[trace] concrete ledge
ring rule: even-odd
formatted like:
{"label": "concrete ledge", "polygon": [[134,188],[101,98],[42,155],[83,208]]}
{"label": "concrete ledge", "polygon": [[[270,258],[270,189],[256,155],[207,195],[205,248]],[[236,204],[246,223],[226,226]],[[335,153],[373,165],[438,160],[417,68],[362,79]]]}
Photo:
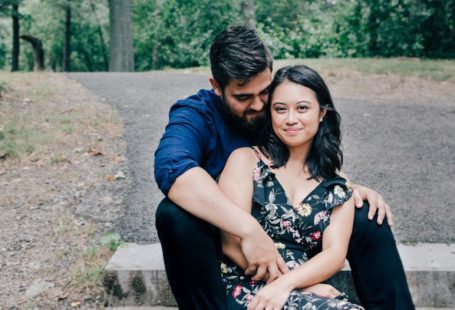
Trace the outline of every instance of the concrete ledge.
{"label": "concrete ledge", "polygon": [[[176,302],[172,295],[165,272],[161,247],[159,243],[146,245],[128,244],[123,246],[118,249],[107,265],[104,280],[106,306],[120,307],[125,306],[175,306]],[[417,307],[442,308],[451,309],[455,308],[455,244],[419,244],[415,245],[399,245],[398,248],[403,262],[414,303]],[[328,281],[340,290],[345,292],[356,302],[357,298],[348,265]]]}

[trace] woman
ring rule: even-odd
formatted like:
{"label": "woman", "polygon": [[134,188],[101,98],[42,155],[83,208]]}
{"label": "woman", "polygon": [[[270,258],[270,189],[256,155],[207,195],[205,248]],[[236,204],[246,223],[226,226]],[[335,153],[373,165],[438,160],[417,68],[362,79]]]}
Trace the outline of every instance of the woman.
{"label": "woman", "polygon": [[345,179],[337,174],[341,168],[343,158],[341,149],[340,118],[334,107],[329,91],[321,77],[313,70],[305,66],[296,66],[279,69],[271,85],[268,107],[268,121],[257,147],[239,149],[232,153],[219,180],[220,187],[235,203],[254,215],[277,246],[290,271],[269,283],[254,280],[244,274],[247,263],[240,250],[238,237],[222,232],[223,256],[221,270],[227,293],[228,309],[335,309],[364,309],[359,306],[347,302],[335,288],[321,283],[343,268],[353,223],[354,208],[351,196],[352,192]]}

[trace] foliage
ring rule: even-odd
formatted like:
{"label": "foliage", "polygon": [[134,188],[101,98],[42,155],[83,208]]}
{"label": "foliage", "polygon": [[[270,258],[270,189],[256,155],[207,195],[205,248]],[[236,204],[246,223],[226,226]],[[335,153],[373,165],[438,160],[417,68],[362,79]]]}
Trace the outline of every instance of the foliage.
{"label": "foliage", "polygon": [[[399,56],[429,58],[455,58],[455,2],[442,0],[327,0],[323,1],[309,0],[281,0],[277,1],[255,0],[258,33],[271,48],[276,59],[329,56],[334,57],[394,57]],[[136,70],[140,71],[174,67],[206,66],[208,61],[207,53],[214,36],[227,26],[242,23],[241,0],[136,0],[131,2],[134,28],[134,41]],[[64,35],[65,7],[69,2],[65,0],[4,0],[0,8],[0,68],[11,66],[11,29],[10,2],[19,1],[21,33],[33,35],[43,40],[47,67],[55,71],[62,71]],[[72,71],[103,71],[108,69],[109,11],[107,1],[87,0],[71,0],[72,16]],[[31,70],[33,66],[32,48],[22,40],[20,62],[22,70]]]}

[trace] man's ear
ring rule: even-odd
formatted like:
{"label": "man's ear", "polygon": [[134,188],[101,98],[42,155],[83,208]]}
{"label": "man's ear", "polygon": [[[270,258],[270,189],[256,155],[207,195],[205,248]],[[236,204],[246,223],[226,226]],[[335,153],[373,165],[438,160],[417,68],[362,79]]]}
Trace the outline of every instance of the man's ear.
{"label": "man's ear", "polygon": [[213,78],[209,78],[209,81],[212,86],[213,90],[215,91],[216,95],[221,96],[222,96],[222,91],[220,86],[218,82],[216,82]]}

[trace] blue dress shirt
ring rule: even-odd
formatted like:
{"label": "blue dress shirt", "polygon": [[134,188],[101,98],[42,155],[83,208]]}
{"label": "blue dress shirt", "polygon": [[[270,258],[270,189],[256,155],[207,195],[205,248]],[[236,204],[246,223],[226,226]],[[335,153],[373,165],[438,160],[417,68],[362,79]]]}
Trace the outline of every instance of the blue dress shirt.
{"label": "blue dress shirt", "polygon": [[223,117],[221,98],[215,94],[213,90],[201,90],[196,94],[186,99],[177,101],[171,108],[169,114],[169,121],[155,154],[154,172],[156,181],[162,192],[166,195],[177,178],[192,167],[200,167],[205,170],[215,179],[219,176],[231,152],[238,148],[251,145],[248,139],[228,124]]}

